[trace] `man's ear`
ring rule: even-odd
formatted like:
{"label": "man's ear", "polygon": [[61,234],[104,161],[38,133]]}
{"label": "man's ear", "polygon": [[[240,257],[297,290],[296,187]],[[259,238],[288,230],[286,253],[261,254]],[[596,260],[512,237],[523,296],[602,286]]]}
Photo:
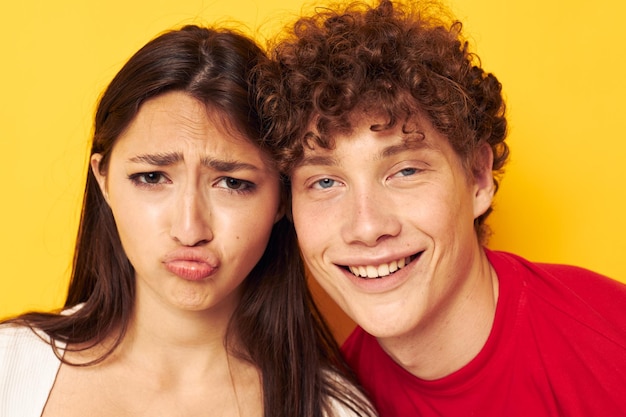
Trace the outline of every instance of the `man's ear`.
{"label": "man's ear", "polygon": [[98,153],[94,153],[91,157],[90,162],[91,169],[93,174],[96,179],[107,204],[109,203],[108,194],[106,184],[106,175],[101,172],[100,168],[100,164],[102,160],[102,155]]}
{"label": "man's ear", "polygon": [[492,168],[493,166],[493,152],[489,144],[484,143],[478,153],[476,164],[474,168],[474,218],[479,217],[487,211],[491,205],[495,194],[495,187]]}

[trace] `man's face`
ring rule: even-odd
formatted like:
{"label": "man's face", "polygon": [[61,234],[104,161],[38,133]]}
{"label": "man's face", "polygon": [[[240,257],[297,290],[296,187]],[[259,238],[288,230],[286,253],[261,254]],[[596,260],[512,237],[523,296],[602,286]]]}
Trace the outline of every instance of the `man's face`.
{"label": "man's face", "polygon": [[477,178],[470,176],[446,138],[435,131],[430,123],[422,120],[419,125],[424,135],[402,133],[401,127],[382,132],[372,132],[369,127],[372,123],[361,122],[351,134],[334,136],[336,147],[331,150],[305,147],[304,160],[292,171],[293,217],[304,259],[311,272],[320,284],[348,315],[369,333],[381,339],[404,337],[415,334],[446,317],[462,297],[473,276],[479,273],[479,260],[483,253],[474,231],[473,220],[489,208],[493,195],[490,148],[485,147],[485,172]]}

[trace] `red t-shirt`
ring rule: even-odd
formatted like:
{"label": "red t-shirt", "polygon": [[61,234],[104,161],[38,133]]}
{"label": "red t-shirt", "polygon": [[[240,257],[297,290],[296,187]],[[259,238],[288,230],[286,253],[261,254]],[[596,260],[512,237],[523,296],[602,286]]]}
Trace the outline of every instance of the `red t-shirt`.
{"label": "red t-shirt", "polygon": [[551,416],[586,417],[626,416],[626,285],[589,271],[574,266],[535,264],[509,253],[486,251],[499,279],[499,295],[493,327],[485,345],[476,357],[460,370],[438,380],[428,381],[417,378],[395,363],[382,349],[374,337],[357,328],[341,347],[348,362],[355,370],[362,384],[383,417],[427,416],[526,417]]}

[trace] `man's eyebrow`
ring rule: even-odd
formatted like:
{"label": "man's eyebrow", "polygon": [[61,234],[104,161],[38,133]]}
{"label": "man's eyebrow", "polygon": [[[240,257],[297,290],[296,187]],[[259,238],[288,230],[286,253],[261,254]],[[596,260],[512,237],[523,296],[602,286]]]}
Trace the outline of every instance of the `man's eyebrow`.
{"label": "man's eyebrow", "polygon": [[337,160],[331,156],[315,155],[310,156],[304,156],[301,161],[300,161],[295,165],[299,167],[304,166],[332,166],[337,165]]}
{"label": "man's eyebrow", "polygon": [[401,144],[391,145],[383,149],[380,155],[381,159],[395,155],[408,150],[423,149],[428,149],[433,148],[428,141],[424,140],[424,136],[419,135],[418,137],[413,136],[404,138]]}
{"label": "man's eyebrow", "polygon": [[[184,161],[184,157],[182,153],[178,152],[173,152],[169,153],[145,154],[135,156],[129,159],[130,162],[137,163],[144,163],[160,167],[165,166],[170,166]],[[240,170],[252,170],[257,171],[260,169],[258,166],[245,162],[230,160],[224,160],[208,157],[204,157],[201,161],[202,165],[217,171],[224,172],[232,172]]]}
{"label": "man's eyebrow", "polygon": [[[395,155],[408,150],[427,148],[432,148],[432,146],[426,141],[422,135],[405,137],[401,143],[392,145],[386,147],[380,152],[379,157],[381,159]],[[307,156],[305,155],[296,165],[297,167],[306,166],[334,166],[339,164],[334,157],[327,155],[311,155]]]}

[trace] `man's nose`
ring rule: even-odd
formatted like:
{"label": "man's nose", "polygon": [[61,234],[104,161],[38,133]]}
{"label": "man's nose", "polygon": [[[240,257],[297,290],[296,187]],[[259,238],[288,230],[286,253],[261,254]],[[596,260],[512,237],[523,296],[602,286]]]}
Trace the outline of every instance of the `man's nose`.
{"label": "man's nose", "polygon": [[372,187],[364,187],[352,190],[348,199],[347,198],[348,206],[344,212],[347,220],[344,225],[342,232],[345,240],[349,243],[357,243],[369,246],[374,246],[382,240],[386,238],[399,235],[401,225],[399,220],[384,198],[384,190],[379,186]]}

